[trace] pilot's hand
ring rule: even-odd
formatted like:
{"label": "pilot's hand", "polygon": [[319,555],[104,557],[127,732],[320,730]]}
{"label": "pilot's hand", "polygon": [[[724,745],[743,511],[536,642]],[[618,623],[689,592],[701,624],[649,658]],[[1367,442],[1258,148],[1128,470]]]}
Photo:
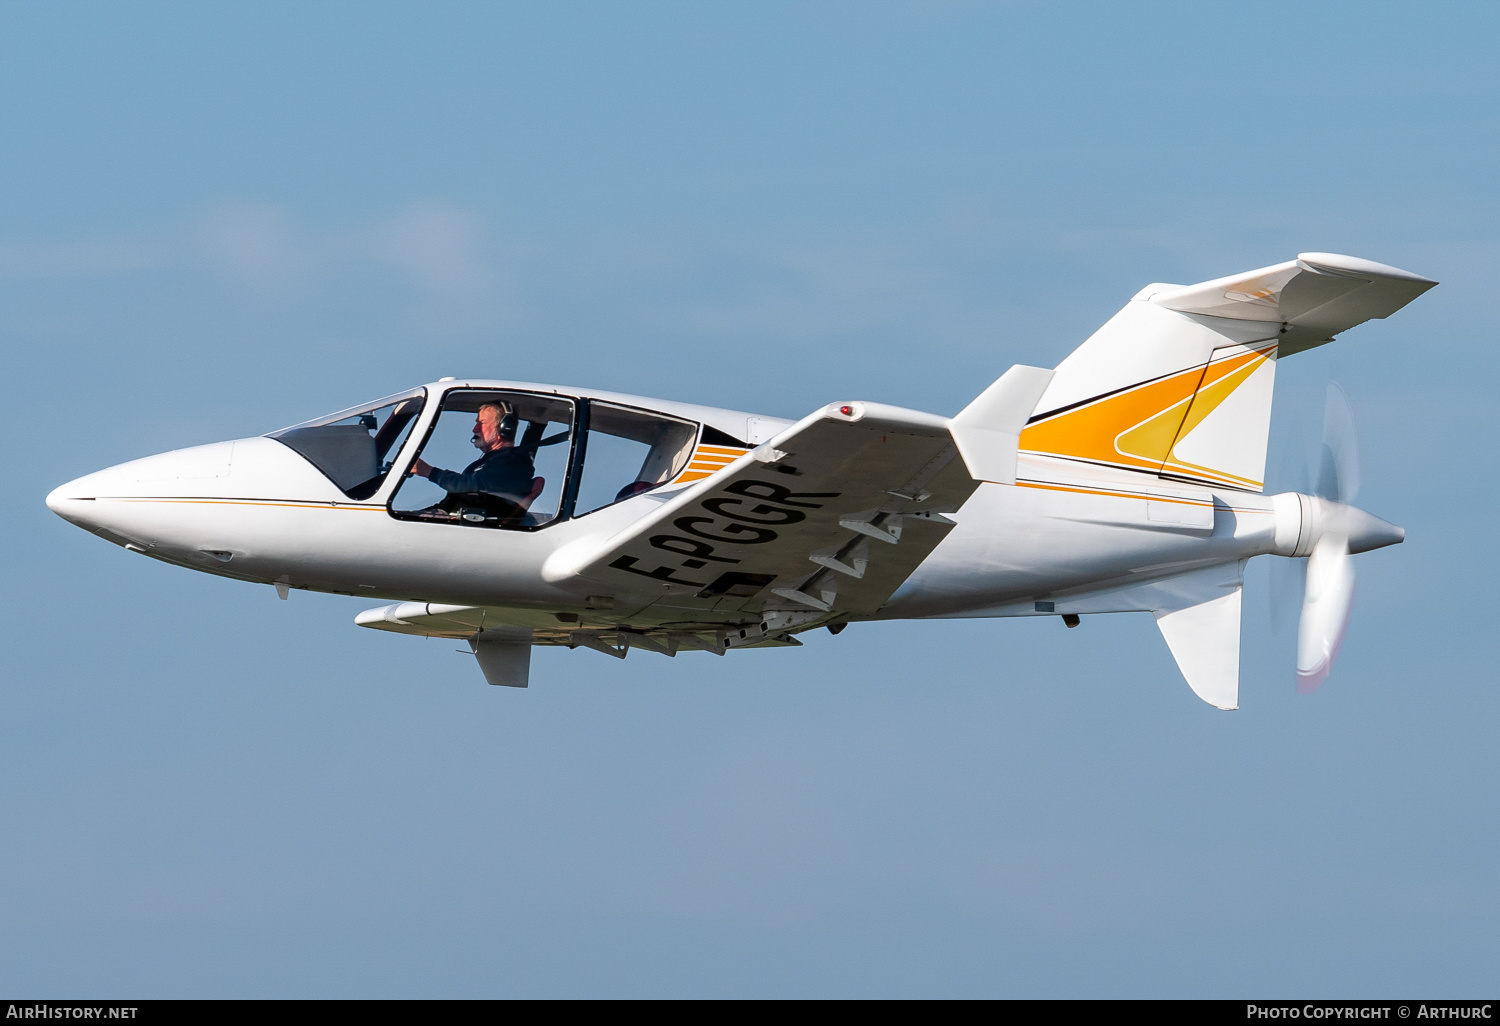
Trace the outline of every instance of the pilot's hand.
{"label": "pilot's hand", "polygon": [[419,457],[412,466],[411,473],[425,478],[429,476],[433,468]]}

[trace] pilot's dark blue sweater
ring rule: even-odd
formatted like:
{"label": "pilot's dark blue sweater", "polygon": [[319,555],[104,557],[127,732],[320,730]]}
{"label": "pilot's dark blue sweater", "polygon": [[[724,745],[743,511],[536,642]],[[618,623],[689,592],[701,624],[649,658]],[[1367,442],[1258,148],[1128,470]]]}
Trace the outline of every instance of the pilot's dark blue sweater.
{"label": "pilot's dark blue sweater", "polygon": [[433,468],[428,477],[431,482],[451,493],[471,493],[478,492],[501,495],[518,499],[530,491],[534,475],[533,450],[512,447],[487,452],[460,473]]}

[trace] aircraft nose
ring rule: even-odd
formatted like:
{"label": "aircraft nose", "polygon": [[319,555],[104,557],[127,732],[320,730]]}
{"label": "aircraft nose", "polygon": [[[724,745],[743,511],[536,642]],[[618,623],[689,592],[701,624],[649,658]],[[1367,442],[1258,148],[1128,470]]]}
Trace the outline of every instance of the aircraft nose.
{"label": "aircraft nose", "polygon": [[46,504],[50,510],[67,521],[85,527],[92,526],[90,515],[99,492],[97,479],[100,474],[90,474],[54,488],[46,497]]}
{"label": "aircraft nose", "polygon": [[207,483],[222,484],[219,480],[229,474],[235,442],[225,442],[169,452],[113,466],[75,479],[53,489],[46,497],[47,507],[70,523],[108,538],[124,537],[122,544],[143,537],[155,538],[156,522],[149,507],[129,501],[139,497],[190,494]]}
{"label": "aircraft nose", "polygon": [[215,568],[234,553],[238,570],[253,548],[263,551],[280,543],[256,534],[258,521],[246,517],[247,498],[259,509],[268,495],[327,502],[346,497],[310,461],[279,441],[259,436],[171,451],[103,469],[57,486],[45,497],[49,509],[68,522],[110,542],[172,561]]}
{"label": "aircraft nose", "polygon": [[46,504],[51,511],[61,516],[68,502],[74,498],[76,491],[73,481],[52,490],[46,497]]}
{"label": "aircraft nose", "polygon": [[120,494],[129,481],[122,481],[118,466],[75,479],[53,489],[45,498],[48,508],[68,523],[120,545],[143,550],[142,533],[138,528],[122,526],[119,522],[122,511],[117,503],[110,502],[108,497]]}

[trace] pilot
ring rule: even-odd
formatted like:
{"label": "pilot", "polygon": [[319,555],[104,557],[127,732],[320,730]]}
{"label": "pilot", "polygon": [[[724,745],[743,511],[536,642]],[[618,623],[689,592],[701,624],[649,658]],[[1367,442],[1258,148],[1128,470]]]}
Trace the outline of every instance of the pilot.
{"label": "pilot", "polygon": [[418,457],[410,473],[424,477],[451,494],[480,493],[499,496],[516,503],[532,489],[535,446],[516,447],[514,443],[515,422],[513,409],[506,403],[490,403],[479,408],[473,430],[472,444],[483,454],[460,473],[433,467]]}

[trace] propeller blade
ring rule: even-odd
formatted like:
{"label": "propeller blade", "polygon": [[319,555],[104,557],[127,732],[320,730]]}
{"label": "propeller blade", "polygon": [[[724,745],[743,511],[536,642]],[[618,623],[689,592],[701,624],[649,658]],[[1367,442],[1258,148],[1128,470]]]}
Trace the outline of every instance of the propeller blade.
{"label": "propeller blade", "polygon": [[1268,568],[1270,616],[1272,626],[1278,633],[1297,622],[1306,591],[1306,558],[1275,557]]}
{"label": "propeller blade", "polygon": [[[1305,591],[1306,559],[1286,557],[1272,560],[1268,569],[1268,602],[1270,621],[1273,629],[1279,632],[1297,623]],[[1294,406],[1288,409],[1286,417],[1287,427],[1277,450],[1274,471],[1280,486],[1274,490],[1308,494],[1310,474],[1305,443],[1305,419],[1298,408]]]}
{"label": "propeller blade", "polygon": [[1320,539],[1306,563],[1306,588],[1298,631],[1297,689],[1300,694],[1311,694],[1326,680],[1340,649],[1349,620],[1355,588],[1355,574],[1347,540],[1341,536],[1330,534]]}
{"label": "propeller blade", "polygon": [[1346,395],[1337,383],[1330,382],[1327,388],[1320,464],[1315,494],[1340,503],[1349,504],[1356,498],[1360,487],[1360,473],[1358,449],[1353,414]]}

